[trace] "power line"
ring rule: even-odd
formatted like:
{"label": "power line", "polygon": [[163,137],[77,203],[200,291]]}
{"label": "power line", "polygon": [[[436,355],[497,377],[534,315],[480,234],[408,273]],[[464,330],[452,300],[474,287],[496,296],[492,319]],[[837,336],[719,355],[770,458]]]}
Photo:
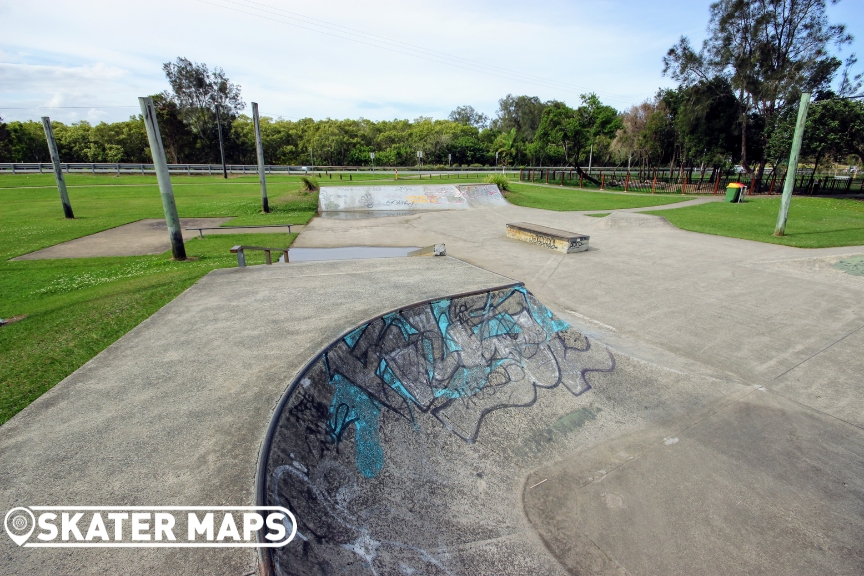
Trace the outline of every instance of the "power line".
{"label": "power line", "polygon": [[[209,5],[303,29],[400,54],[502,78],[548,88],[576,93],[589,90],[585,88],[491,65],[371,34],[328,22],[272,7],[249,0],[245,3],[226,0],[221,1],[257,11],[252,12],[204,0],[198,1]],[[603,94],[605,98],[628,103],[633,101],[624,97],[594,90],[595,93]],[[282,14],[277,14],[274,10],[299,20],[307,26],[284,20]],[[250,5],[266,6],[266,9]],[[321,21],[326,24],[316,24]]]}
{"label": "power line", "polygon": [[0,110],[25,110],[48,109],[101,109],[124,108],[139,108],[136,106],[125,106],[114,105],[110,106],[43,106],[21,107],[0,107]]}
{"label": "power line", "polygon": [[[411,51],[419,52],[463,63],[509,74],[513,74],[514,70],[439,51],[408,43],[337,24],[324,20],[307,16],[294,12],[267,5],[253,0],[221,0],[228,3],[264,11],[277,11],[301,20],[311,25],[344,33],[399,47],[403,47]],[[517,75],[547,83],[557,84],[569,88],[574,88],[578,90],[588,90],[587,88],[522,72],[516,72]],[[609,92],[593,91],[599,94],[604,94],[612,98],[625,99],[618,95]],[[256,8],[250,5],[261,6],[265,8]]]}

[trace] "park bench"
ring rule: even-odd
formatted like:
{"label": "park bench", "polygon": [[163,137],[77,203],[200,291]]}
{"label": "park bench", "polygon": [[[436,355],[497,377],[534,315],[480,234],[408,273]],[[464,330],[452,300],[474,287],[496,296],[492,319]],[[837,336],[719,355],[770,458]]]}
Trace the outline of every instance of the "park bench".
{"label": "park bench", "polygon": [[270,248],[255,246],[245,246],[239,245],[231,248],[229,252],[237,254],[238,266],[240,268],[246,267],[245,250],[260,250],[265,252],[265,263],[268,265],[272,264],[271,252],[282,252],[284,255],[284,261],[287,265],[289,261],[289,250],[286,248]]}
{"label": "park bench", "polygon": [[506,224],[506,232],[508,237],[541,246],[564,253],[571,253],[584,251],[588,249],[589,236],[525,222],[519,222]]}
{"label": "park bench", "polygon": [[292,224],[271,224],[273,225],[231,226],[209,227],[188,227],[183,229],[188,230],[195,230],[199,231],[199,237],[203,239],[203,230],[214,230],[237,229],[271,228],[276,227],[287,227],[290,235]]}

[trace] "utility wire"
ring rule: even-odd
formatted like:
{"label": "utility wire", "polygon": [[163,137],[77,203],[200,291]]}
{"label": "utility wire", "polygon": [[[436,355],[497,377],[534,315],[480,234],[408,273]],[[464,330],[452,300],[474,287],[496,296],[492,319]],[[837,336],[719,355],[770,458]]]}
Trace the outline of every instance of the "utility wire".
{"label": "utility wire", "polygon": [[43,106],[21,107],[0,107],[0,110],[23,110],[46,109],[98,109],[121,108],[140,108],[137,106],[126,106],[113,105],[109,106]]}
{"label": "utility wire", "polygon": [[[315,19],[276,9],[268,6],[269,10],[230,0],[221,1],[258,12],[249,11],[204,0],[196,0],[202,3],[228,10],[272,21],[396,53],[506,79],[564,91],[576,93],[587,90],[585,88],[489,65],[463,58],[366,33],[328,22],[327,26],[310,21]],[[305,18],[300,22],[309,26],[283,20],[281,15],[271,10],[278,10],[297,18]],[[593,91],[607,98],[629,103],[631,100],[621,96],[601,92]],[[256,2],[251,3],[265,6]]]}
{"label": "utility wire", "polygon": [[[493,65],[408,43],[337,24],[327,21],[271,6],[252,0],[220,0],[227,3],[263,11],[266,13],[279,12],[300,20],[311,25],[320,27],[390,45],[404,48],[408,50],[451,60],[512,75],[514,70]],[[553,83],[569,89],[588,90],[587,88],[522,72],[515,72],[519,76],[547,83]],[[619,99],[627,99],[615,94],[606,92],[594,91],[596,93]]]}

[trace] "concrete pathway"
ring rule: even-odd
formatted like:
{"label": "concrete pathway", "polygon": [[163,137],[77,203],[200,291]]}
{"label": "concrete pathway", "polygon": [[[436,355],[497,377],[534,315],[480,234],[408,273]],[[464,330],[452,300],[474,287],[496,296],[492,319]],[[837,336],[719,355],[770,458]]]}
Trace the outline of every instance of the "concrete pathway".
{"label": "concrete pathway", "polygon": [[[143,219],[138,221],[86,236],[14,258],[12,260],[26,260],[68,258],[77,258],[161,254],[171,249],[165,219]],[[180,222],[184,241],[198,237],[199,232],[188,228],[207,227],[216,228],[230,221],[234,218],[181,218]],[[287,226],[268,226],[267,227],[235,229],[229,228],[203,231],[204,235],[257,233],[266,234],[287,233]],[[299,232],[304,226],[292,226],[292,232]]]}

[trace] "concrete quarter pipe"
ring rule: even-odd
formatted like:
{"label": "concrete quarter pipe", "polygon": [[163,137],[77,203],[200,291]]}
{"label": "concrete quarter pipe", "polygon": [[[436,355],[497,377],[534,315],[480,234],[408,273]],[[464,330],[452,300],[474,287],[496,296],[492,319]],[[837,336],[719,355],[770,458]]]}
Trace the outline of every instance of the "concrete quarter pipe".
{"label": "concrete quarter pipe", "polygon": [[589,341],[555,316],[519,283],[493,290],[424,302],[375,318],[344,335],[313,358],[291,384],[276,411],[263,446],[258,475],[258,504],[287,506],[299,520],[297,538],[283,549],[266,549],[263,567],[274,574],[474,574],[480,564],[487,570],[497,562],[472,554],[471,543],[500,538],[519,561],[502,555],[497,574],[563,573],[535,543],[533,550],[517,550],[521,546],[533,546],[523,536],[507,542],[523,523],[514,489],[519,489],[526,470],[483,443],[507,436],[502,432],[525,430],[525,420],[549,417],[545,408],[534,409],[541,399],[561,404],[590,390],[586,373],[614,371],[615,359],[605,349],[593,350]]}
{"label": "concrete quarter pipe", "polygon": [[322,186],[319,196],[319,212],[354,212],[450,210],[461,210],[481,205],[485,206],[508,205],[497,186],[493,184],[471,184],[467,185],[418,185],[396,186]]}

